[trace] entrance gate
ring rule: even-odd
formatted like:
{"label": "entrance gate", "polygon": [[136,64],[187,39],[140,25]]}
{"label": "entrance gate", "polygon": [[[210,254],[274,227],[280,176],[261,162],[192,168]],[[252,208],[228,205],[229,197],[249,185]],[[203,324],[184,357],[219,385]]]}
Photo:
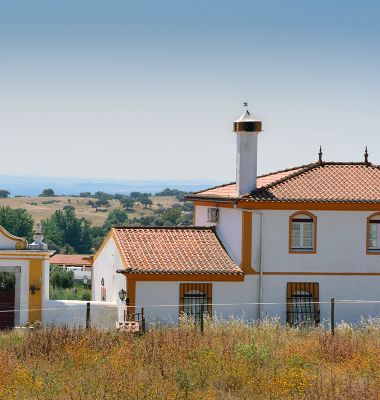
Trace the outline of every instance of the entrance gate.
{"label": "entrance gate", "polygon": [[15,323],[15,291],[0,291],[0,330],[9,329],[14,327]]}

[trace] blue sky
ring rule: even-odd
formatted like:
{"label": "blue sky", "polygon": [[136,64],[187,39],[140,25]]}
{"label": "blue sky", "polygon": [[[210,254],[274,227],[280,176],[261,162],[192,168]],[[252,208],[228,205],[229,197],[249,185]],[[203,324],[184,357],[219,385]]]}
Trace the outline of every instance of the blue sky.
{"label": "blue sky", "polygon": [[380,96],[380,3],[376,1],[241,1],[146,1],[142,2],[85,0],[0,0],[0,120],[2,173],[18,175],[33,174],[52,176],[81,176],[129,179],[213,179],[229,182],[235,180],[235,135],[232,131],[232,122],[244,112],[243,103],[248,98],[250,112],[263,122],[264,131],[259,136],[258,173],[265,173],[316,161],[320,144],[327,161],[361,161],[367,144],[371,163],[380,164],[379,118]]}

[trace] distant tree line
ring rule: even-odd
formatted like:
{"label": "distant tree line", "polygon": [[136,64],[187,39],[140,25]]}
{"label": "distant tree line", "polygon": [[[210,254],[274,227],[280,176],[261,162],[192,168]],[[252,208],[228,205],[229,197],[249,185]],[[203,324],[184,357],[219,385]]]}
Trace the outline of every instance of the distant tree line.
{"label": "distant tree line", "polygon": [[[88,254],[98,250],[113,225],[118,226],[163,226],[192,225],[194,216],[194,206],[192,202],[177,202],[168,208],[164,208],[161,203],[157,203],[158,208],[154,208],[153,215],[147,215],[137,216],[132,218],[128,215],[136,202],[140,202],[146,208],[153,205],[150,193],[131,192],[130,196],[118,194],[113,196],[103,192],[97,192],[90,197],[97,208],[108,203],[111,198],[118,200],[124,209],[115,209],[108,213],[106,220],[102,226],[92,226],[92,221],[83,217],[78,218],[72,205],[65,205],[62,210],[57,210],[49,217],[41,221],[44,240],[50,249],[62,254]],[[20,208],[14,209],[9,206],[1,206],[0,211],[0,225],[12,234],[27,239],[30,244],[33,240],[35,222],[31,214]],[[164,193],[175,193],[182,196],[186,193],[177,190],[165,189]],[[54,196],[54,191],[42,191],[50,197]],[[54,200],[43,202],[48,204]],[[80,196],[85,198],[89,192],[85,192],[86,196]]]}

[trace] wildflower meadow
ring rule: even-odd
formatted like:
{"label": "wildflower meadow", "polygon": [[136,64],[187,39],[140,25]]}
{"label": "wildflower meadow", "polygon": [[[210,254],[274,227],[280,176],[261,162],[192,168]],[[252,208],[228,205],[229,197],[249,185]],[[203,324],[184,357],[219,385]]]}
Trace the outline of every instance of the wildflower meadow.
{"label": "wildflower meadow", "polygon": [[0,399],[246,399],[353,399],[376,398],[380,397],[380,326],[377,320],[364,321],[359,328],[344,324],[338,325],[334,337],[324,325],[317,327],[288,327],[275,320],[242,324],[239,320],[221,321],[207,320],[202,335],[198,325],[188,321],[178,327],[151,325],[145,334],[137,336],[128,333],[100,331],[93,327],[89,329],[71,329],[52,325],[44,329],[37,329],[24,333],[9,331],[0,334]]}

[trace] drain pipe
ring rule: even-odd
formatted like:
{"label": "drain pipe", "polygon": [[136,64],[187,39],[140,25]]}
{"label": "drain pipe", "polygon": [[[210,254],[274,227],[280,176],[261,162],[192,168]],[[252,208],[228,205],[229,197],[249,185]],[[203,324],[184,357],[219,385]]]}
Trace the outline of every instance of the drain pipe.
{"label": "drain pipe", "polygon": [[259,214],[261,217],[261,225],[260,246],[260,268],[259,287],[259,316],[261,320],[261,305],[263,297],[263,212],[256,210],[250,210],[239,208],[234,203],[234,209],[240,211],[246,212],[250,212],[255,214]]}

